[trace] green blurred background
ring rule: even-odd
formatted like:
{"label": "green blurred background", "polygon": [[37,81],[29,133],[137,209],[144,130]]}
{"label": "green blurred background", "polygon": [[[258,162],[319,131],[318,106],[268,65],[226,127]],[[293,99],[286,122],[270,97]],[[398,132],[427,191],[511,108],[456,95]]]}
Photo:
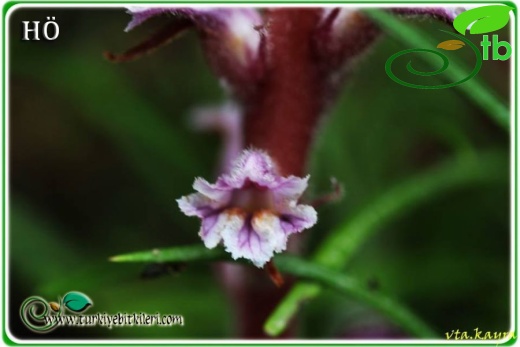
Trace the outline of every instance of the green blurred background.
{"label": "green blurred background", "polygon": [[[195,175],[213,179],[221,143],[216,135],[196,133],[190,128],[189,114],[193,107],[218,104],[227,98],[206,64],[194,32],[133,63],[112,64],[103,59],[102,51],[121,52],[149,36],[170,19],[157,18],[129,33],[122,32],[130,18],[123,9],[17,9],[9,19],[9,231],[9,329],[18,338],[223,338],[235,336],[232,304],[222,291],[209,263],[191,264],[181,273],[152,279],[140,278],[144,265],[109,263],[108,256],[146,249],[200,243],[197,233],[199,222],[180,213],[174,199],[191,192]],[[510,322],[509,133],[495,124],[457,88],[441,90],[423,90],[401,87],[386,76],[383,65],[391,54],[410,47],[384,36],[356,65],[321,128],[310,160],[311,194],[317,195],[329,190],[329,177],[334,176],[346,187],[343,201],[319,208],[320,222],[308,234],[307,252],[311,252],[334,226],[346,221],[388,189],[453,158],[468,157],[485,160],[481,153],[492,151],[494,174],[488,181],[454,187],[403,211],[398,217],[380,227],[349,263],[347,273],[402,301],[440,333],[461,330],[508,331]],[[30,295],[39,295],[51,301],[71,290],[85,292],[95,303],[88,312],[142,312],[185,315],[185,326],[168,328],[60,328],[47,335],[35,335],[22,325],[18,313],[21,302]],[[302,308],[297,338],[389,337],[405,335],[374,310],[329,290]],[[508,103],[510,62],[485,61],[478,77]],[[21,20],[42,20],[53,15],[60,27],[60,37],[54,41],[21,41]],[[448,27],[430,20],[405,20],[419,30],[441,41],[447,38],[436,29]],[[469,53],[466,60],[470,71],[474,60]],[[507,39],[507,30],[502,30],[499,37]]]}

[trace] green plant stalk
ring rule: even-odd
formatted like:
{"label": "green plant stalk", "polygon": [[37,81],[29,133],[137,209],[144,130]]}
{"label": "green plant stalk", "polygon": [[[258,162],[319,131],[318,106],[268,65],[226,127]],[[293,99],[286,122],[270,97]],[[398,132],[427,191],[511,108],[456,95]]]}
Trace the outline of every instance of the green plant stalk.
{"label": "green plant stalk", "polygon": [[[355,279],[327,268],[293,256],[276,256],[276,265],[280,271],[291,274],[320,283],[350,297],[357,299],[376,309],[410,334],[421,337],[435,337],[435,332],[405,307],[381,293],[369,291]],[[143,251],[111,257],[109,260],[115,262],[180,262],[206,260],[230,260],[229,256],[221,249],[208,249],[201,245],[196,245]],[[246,260],[240,262],[247,264]]]}
{"label": "green plant stalk", "polygon": [[[504,129],[508,130],[510,126],[510,111],[491,89],[486,86],[478,77],[474,77],[458,87],[465,93],[465,95],[483,110],[496,123]],[[436,47],[437,43],[428,38],[428,36],[423,34],[415,29],[397,19],[393,16],[381,10],[375,9],[363,10],[366,15],[377,23],[386,32],[396,39],[406,44],[412,48],[429,48]],[[450,71],[453,80],[460,80],[466,77],[467,74],[459,63],[450,61]],[[419,56],[432,66],[438,65],[438,57],[428,54],[423,54]]]}
{"label": "green plant stalk", "polygon": [[[314,263],[336,270],[344,267],[366,239],[387,222],[401,215],[407,210],[456,188],[494,181],[501,178],[501,169],[507,165],[507,158],[497,153],[490,152],[475,156],[462,156],[449,161],[429,171],[412,178],[390,189],[346,221],[330,233],[317,250],[313,258]],[[277,336],[283,331],[298,309],[300,304],[317,296],[321,290],[319,284],[302,282],[296,284],[273,312],[264,325],[265,332],[272,336]]]}

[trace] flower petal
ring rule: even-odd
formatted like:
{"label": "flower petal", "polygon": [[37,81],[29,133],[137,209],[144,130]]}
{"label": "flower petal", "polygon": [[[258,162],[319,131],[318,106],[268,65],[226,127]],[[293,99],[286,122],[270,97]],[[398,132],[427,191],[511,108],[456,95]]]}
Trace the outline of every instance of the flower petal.
{"label": "flower petal", "polygon": [[281,229],[278,217],[270,213],[265,212],[257,214],[252,218],[246,220],[238,232],[228,228],[222,232],[223,241],[227,251],[230,252],[234,259],[243,258],[251,260],[256,267],[262,267],[271,259],[275,252],[280,252],[286,249],[287,238]]}
{"label": "flower petal", "polygon": [[218,205],[221,206],[225,205],[230,199],[231,193],[232,188],[224,186],[219,186],[215,184],[211,184],[205,180],[201,178],[196,178],[193,185],[194,189],[212,201],[217,202],[218,200]]}
{"label": "flower petal", "polygon": [[190,216],[195,216],[200,218],[204,218],[209,215],[213,213],[218,207],[213,200],[199,193],[194,193],[189,195],[181,197],[181,198],[176,200],[180,209],[185,215]]}
{"label": "flower petal", "polygon": [[278,176],[275,175],[275,168],[274,164],[270,158],[265,152],[257,150],[245,150],[241,156],[236,159],[229,174],[224,175],[221,179],[221,184],[229,186],[238,189],[243,188],[246,183],[249,182],[255,183],[261,187],[268,188],[278,183]]}
{"label": "flower petal", "polygon": [[208,218],[203,219],[199,235],[202,239],[206,247],[210,249],[216,247],[221,240],[224,234],[235,234],[240,230],[244,223],[244,215],[238,211],[228,210],[218,214],[213,215]]}
{"label": "flower petal", "polygon": [[202,220],[201,224],[201,228],[199,232],[199,235],[203,241],[205,246],[210,249],[216,247],[221,240],[221,236],[219,232],[221,225],[218,225],[220,217],[220,214],[216,213],[207,216]]}
{"label": "flower petal", "polygon": [[166,13],[171,13],[170,9],[166,8],[158,7],[147,7],[131,6],[126,8],[128,13],[132,16],[132,20],[128,24],[125,30],[127,32],[138,26],[150,18],[159,15]]}
{"label": "flower petal", "polygon": [[154,7],[130,6],[127,9],[129,14],[132,15],[132,19],[125,29],[125,31],[129,31],[140,25],[144,22],[153,17],[165,14],[168,14],[190,19],[203,27],[204,22],[210,22],[215,21],[213,17],[218,16],[219,10],[214,8],[193,8],[171,7]]}
{"label": "flower petal", "polygon": [[398,14],[409,16],[417,16],[428,17],[443,21],[447,23],[452,23],[456,16],[463,12],[465,9],[461,7],[409,7],[405,8],[389,8],[389,11]]}
{"label": "flower petal", "polygon": [[237,104],[231,103],[227,103],[220,107],[208,107],[196,109],[193,113],[192,118],[194,127],[198,130],[208,131],[207,130],[219,132],[223,138],[223,147],[220,161],[220,172],[224,172],[228,170],[232,163],[240,154],[243,149],[243,136],[242,125],[243,115]]}
{"label": "flower petal", "polygon": [[317,213],[315,209],[311,206],[307,205],[297,205],[293,202],[291,205],[287,206],[283,212],[280,216],[280,225],[283,230],[287,235],[298,232],[310,228],[316,224],[317,220]]}
{"label": "flower petal", "polygon": [[305,176],[307,177],[301,178],[295,176],[291,176],[281,179],[276,186],[271,186],[275,195],[277,199],[283,199],[298,200],[307,188],[310,175]]}
{"label": "flower petal", "polygon": [[255,213],[252,219],[252,225],[254,230],[264,239],[265,239],[268,247],[273,249],[274,252],[281,252],[286,249],[287,237],[281,228],[280,221],[278,216],[269,211],[260,211]]}

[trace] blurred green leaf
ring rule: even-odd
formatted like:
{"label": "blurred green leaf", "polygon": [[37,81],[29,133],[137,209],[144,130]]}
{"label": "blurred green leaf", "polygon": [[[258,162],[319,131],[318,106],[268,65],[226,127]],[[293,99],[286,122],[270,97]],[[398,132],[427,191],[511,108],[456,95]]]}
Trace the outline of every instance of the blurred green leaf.
{"label": "blurred green leaf", "polygon": [[[59,238],[57,231],[58,226],[42,217],[26,202],[16,200],[10,202],[9,214],[10,256],[11,264],[16,272],[29,280],[31,285],[48,281],[50,282],[61,277],[65,273],[73,266],[79,266],[77,250],[65,241]],[[52,253],[53,257],[46,257],[44,264],[40,261],[34,262],[35,258],[39,259],[39,255]]]}
{"label": "blurred green leaf", "polygon": [[[20,69],[13,69],[15,74],[45,81],[47,87],[56,91],[79,108],[79,112],[70,116],[81,118],[101,132],[107,134],[109,139],[115,143],[133,169],[143,178],[161,202],[170,209],[174,202],[171,189],[164,189],[172,185],[171,176],[173,172],[192,177],[205,172],[204,162],[199,160],[194,147],[187,144],[186,131],[182,132],[163,120],[161,112],[134,91],[114,64],[105,61],[101,58],[90,61],[88,65],[82,64],[84,57],[71,55],[64,61],[46,57],[41,59],[42,64],[46,64],[45,69],[38,65],[37,72],[27,69],[25,65],[14,65]],[[82,88],[69,88],[80,83]],[[174,114],[175,118],[182,115]]]}

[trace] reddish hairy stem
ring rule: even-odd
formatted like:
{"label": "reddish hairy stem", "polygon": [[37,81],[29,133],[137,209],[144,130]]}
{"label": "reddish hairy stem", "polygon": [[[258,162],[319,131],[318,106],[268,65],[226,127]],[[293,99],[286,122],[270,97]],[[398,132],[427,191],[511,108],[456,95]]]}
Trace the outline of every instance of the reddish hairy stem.
{"label": "reddish hairy stem", "polygon": [[[324,105],[324,79],[320,77],[320,72],[313,49],[313,35],[320,16],[320,9],[284,9],[280,8],[266,11],[265,73],[261,84],[246,104],[245,135],[246,145],[265,150],[274,158],[282,175],[294,175],[303,176],[312,139],[317,122]],[[247,268],[241,275],[241,282],[229,293],[234,293],[234,298],[237,305],[240,337],[255,338],[266,337],[263,331],[263,324],[294,281],[289,277],[281,288],[274,287],[269,278],[255,269]],[[294,325],[287,329],[282,337],[294,336]],[[276,271],[267,264],[270,275],[276,275]],[[295,246],[294,242],[290,242],[290,249]]]}
{"label": "reddish hairy stem", "polygon": [[246,132],[246,145],[266,150],[277,162],[282,175],[303,175],[315,128],[324,105],[323,98],[324,88],[313,47],[313,35],[320,16],[319,9],[307,9],[282,8],[269,10],[266,14],[267,30],[266,70],[264,79],[253,101],[247,105]]}

